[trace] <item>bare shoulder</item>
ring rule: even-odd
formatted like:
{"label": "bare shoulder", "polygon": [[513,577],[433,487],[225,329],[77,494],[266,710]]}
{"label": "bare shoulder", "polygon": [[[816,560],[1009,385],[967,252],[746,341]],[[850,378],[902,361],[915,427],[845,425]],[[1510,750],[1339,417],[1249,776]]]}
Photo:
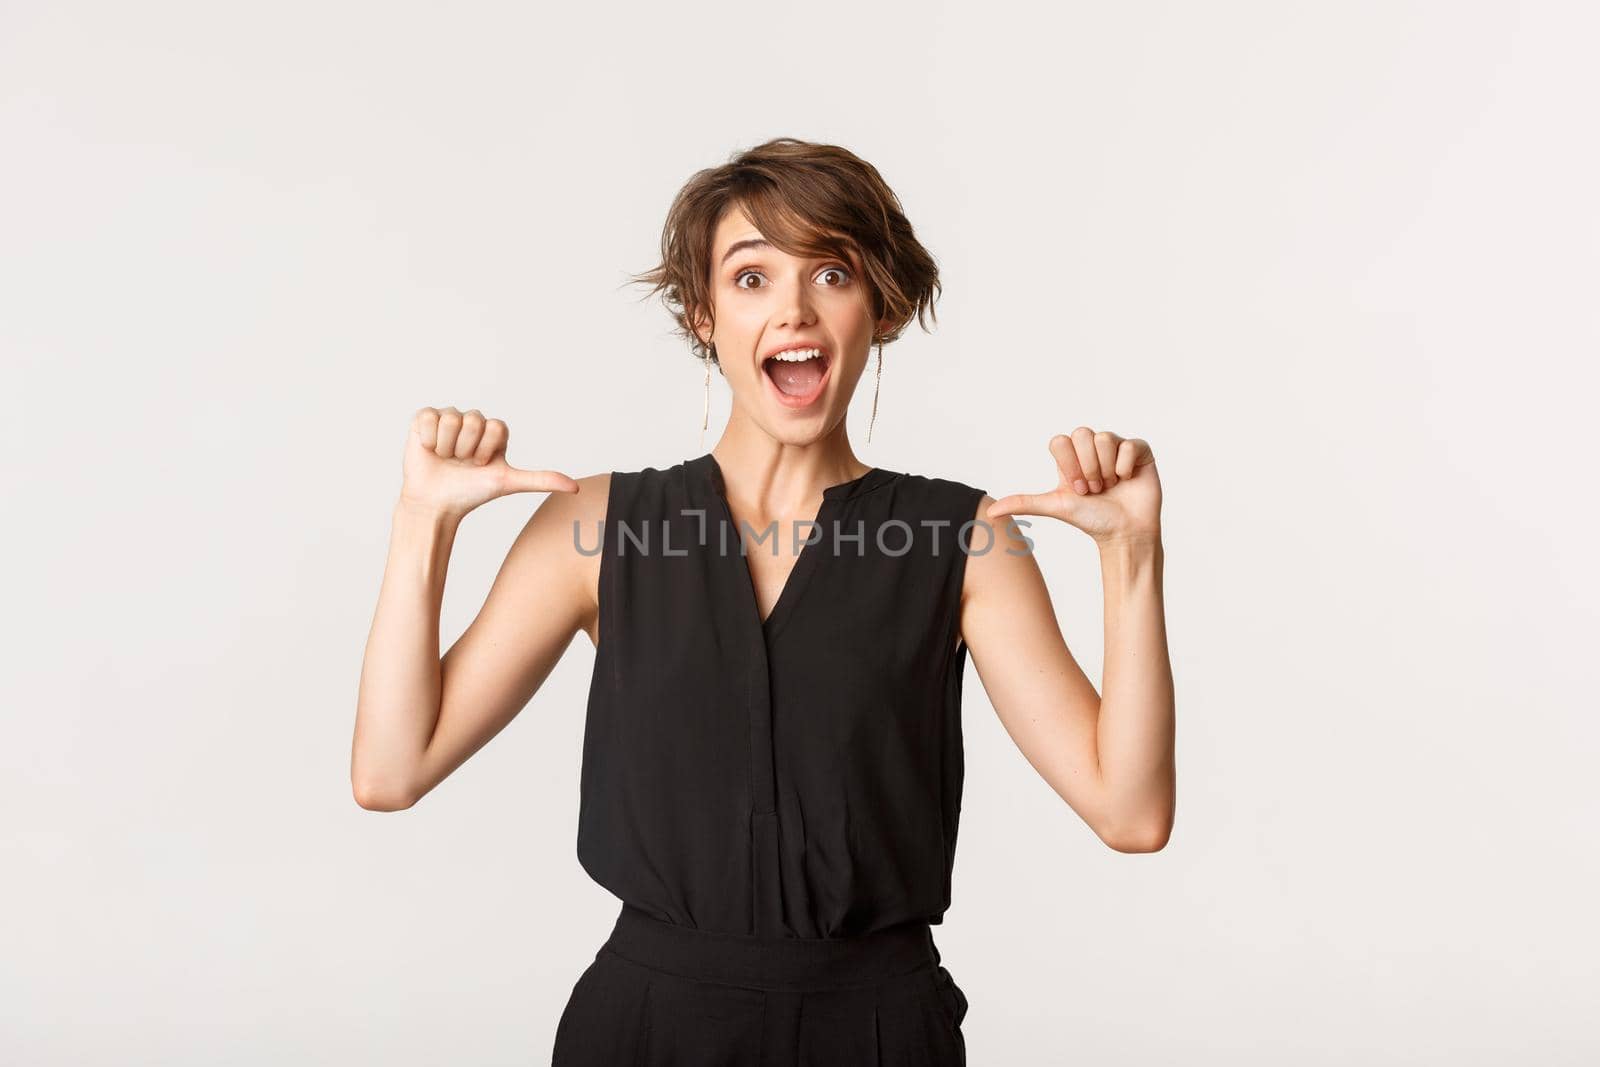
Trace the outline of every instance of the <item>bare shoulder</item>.
{"label": "bare shoulder", "polygon": [[612,473],[608,471],[574,479],[579,486],[577,493],[549,492],[533,511],[508,553],[503,575],[524,588],[528,598],[548,602],[552,594],[561,597],[593,639],[596,635],[593,624],[598,612],[599,542],[607,512]]}
{"label": "bare shoulder", "polygon": [[570,544],[574,525],[593,528],[594,524],[603,522],[607,512],[611,472],[604,472],[574,479],[579,487],[577,492],[548,492],[538,504],[528,518],[513,550],[541,551],[564,539]]}
{"label": "bare shoulder", "polygon": [[981,496],[973,515],[974,527],[962,588],[963,626],[978,616],[971,609],[974,604],[1003,605],[1019,608],[1037,604],[1041,596],[1048,598],[1043,578],[1033,554],[1033,540],[1027,536],[1026,527],[1014,521],[1025,517],[1003,515],[991,520],[986,513],[997,499],[986,493]]}
{"label": "bare shoulder", "polygon": [[550,492],[530,519],[530,523],[569,523],[574,520],[584,523],[604,521],[607,510],[609,489],[612,473],[608,471],[574,479],[580,488],[577,493]]}

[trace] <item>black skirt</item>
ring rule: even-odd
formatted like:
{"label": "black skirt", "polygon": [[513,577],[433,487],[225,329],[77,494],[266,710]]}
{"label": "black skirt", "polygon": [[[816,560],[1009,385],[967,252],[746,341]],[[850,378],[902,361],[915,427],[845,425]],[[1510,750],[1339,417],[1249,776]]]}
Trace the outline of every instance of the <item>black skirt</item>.
{"label": "black skirt", "polygon": [[910,922],[860,936],[836,939],[777,938],[705,931],[661,921],[625,903],[609,938],[576,983],[556,1030],[552,1067],[962,1067],[967,1062],[961,1026],[968,1000],[942,965],[927,922]]}

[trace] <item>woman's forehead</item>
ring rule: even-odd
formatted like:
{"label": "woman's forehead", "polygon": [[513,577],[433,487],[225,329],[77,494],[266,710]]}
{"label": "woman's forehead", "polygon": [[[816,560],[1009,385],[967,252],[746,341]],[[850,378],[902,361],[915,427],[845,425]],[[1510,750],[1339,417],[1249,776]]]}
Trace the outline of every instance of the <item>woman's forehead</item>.
{"label": "woman's forehead", "polygon": [[713,237],[713,250],[721,250],[738,241],[753,239],[765,239],[759,230],[739,206],[735,205],[729,207],[720,218]]}
{"label": "woman's forehead", "polygon": [[[713,268],[722,265],[728,258],[741,251],[779,255],[792,255],[781,248],[759,229],[741,209],[734,205],[728,209],[720,219],[712,240]],[[845,250],[853,261],[856,251],[845,241]]]}

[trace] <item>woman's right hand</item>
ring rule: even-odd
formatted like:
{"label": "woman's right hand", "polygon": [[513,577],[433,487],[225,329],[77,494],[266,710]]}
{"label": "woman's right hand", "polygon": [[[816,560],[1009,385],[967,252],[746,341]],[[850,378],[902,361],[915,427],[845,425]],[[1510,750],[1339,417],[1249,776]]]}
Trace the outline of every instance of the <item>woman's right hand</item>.
{"label": "woman's right hand", "polygon": [[404,454],[401,500],[408,505],[459,518],[487,501],[516,492],[578,492],[579,486],[572,478],[552,470],[528,470],[511,467],[504,454],[509,434],[505,421],[485,418],[476,408],[463,413],[452,406],[443,408],[421,407],[412,418]]}

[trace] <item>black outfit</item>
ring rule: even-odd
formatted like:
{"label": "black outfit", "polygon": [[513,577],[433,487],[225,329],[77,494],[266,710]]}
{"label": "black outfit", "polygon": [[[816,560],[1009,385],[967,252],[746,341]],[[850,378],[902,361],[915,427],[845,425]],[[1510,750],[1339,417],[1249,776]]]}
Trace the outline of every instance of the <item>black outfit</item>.
{"label": "black outfit", "polygon": [[[587,873],[624,903],[610,938],[577,982],[557,1030],[554,1065],[792,1065],[963,1064],[966,998],[942,965],[930,931],[948,909],[963,777],[961,692],[967,649],[959,640],[958,610],[967,551],[1002,550],[974,520],[982,490],[949,480],[877,469],[825,490],[814,528],[780,523],[767,532],[734,525],[718,464],[710,453],[666,468],[613,473],[600,541],[599,634],[583,743],[577,855]],[[774,551],[773,536],[804,545],[768,619],[761,620],[745,552]]]}

